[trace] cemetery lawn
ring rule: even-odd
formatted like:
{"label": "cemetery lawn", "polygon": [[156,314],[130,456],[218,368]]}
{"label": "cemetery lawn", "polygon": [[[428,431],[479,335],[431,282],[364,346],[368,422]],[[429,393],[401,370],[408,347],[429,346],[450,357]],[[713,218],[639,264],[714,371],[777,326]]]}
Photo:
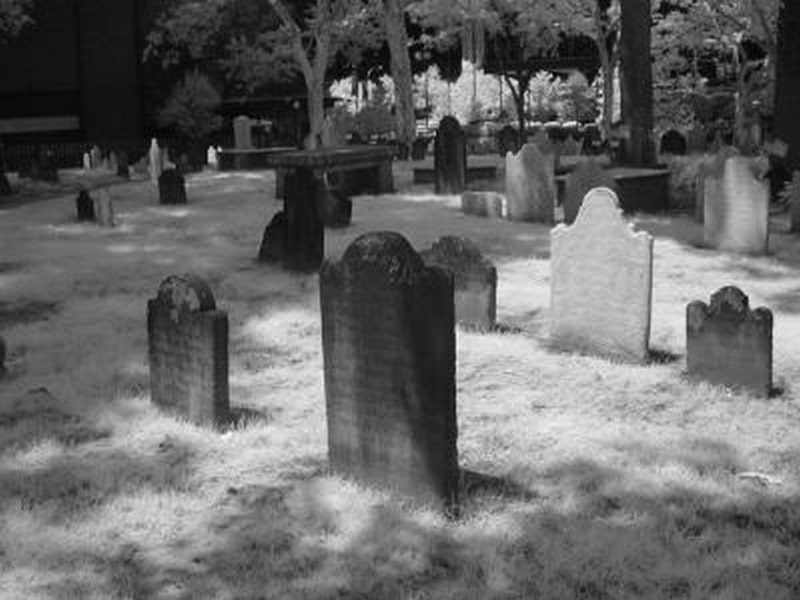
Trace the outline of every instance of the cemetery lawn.
{"label": "cemetery lawn", "polygon": [[[463,216],[456,197],[434,197],[428,188],[411,188],[408,172],[397,166],[399,195],[355,198],[353,226],[326,232],[326,255],[336,258],[356,235],[371,230],[397,230],[421,250],[446,233],[470,236],[498,267],[498,333],[457,332],[458,451],[462,470],[461,517],[452,521],[435,510],[328,474],[317,276],[286,273],[255,261],[264,226],[277,209],[272,173],[200,174],[187,177],[189,205],[158,207],[154,187],[143,181],[114,187],[115,230],[75,222],[74,194],[28,203],[0,204],[0,332],[8,343],[7,373],[0,383],[0,598],[482,598],[786,598],[800,598],[800,237],[788,235],[780,216],[772,222],[771,257],[739,257],[696,248],[702,230],[686,216],[638,216],[635,223],[655,234],[651,364],[640,366],[560,353],[548,347],[549,235],[548,227]],[[160,413],[149,405],[145,307],[165,276],[185,271],[205,277],[230,319],[230,394],[238,421],[222,432],[199,428]],[[767,400],[688,380],[685,376],[685,306],[730,283],[741,287],[753,305],[774,310],[774,380],[781,393]]]}

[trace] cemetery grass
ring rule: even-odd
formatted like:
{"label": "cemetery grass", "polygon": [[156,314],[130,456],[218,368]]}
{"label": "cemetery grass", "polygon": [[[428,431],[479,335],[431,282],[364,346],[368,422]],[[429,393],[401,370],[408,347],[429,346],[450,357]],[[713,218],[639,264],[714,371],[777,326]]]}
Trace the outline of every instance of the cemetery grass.
{"label": "cemetery grass", "polygon": [[[651,343],[655,359],[645,367],[562,353],[548,346],[549,240],[547,227],[462,216],[456,198],[436,197],[401,180],[399,195],[355,198],[353,226],[326,233],[326,255],[336,257],[357,234],[374,229],[400,230],[419,250],[445,234],[469,235],[498,266],[498,332],[457,331],[458,448],[462,477],[460,518],[328,474],[317,278],[260,265],[254,260],[264,226],[278,208],[271,174],[204,174],[188,177],[189,205],[159,208],[149,183],[135,182],[113,188],[117,228],[76,223],[72,195],[0,210],[0,332],[9,344],[8,371],[0,382],[0,598],[798,598],[800,591],[800,240],[775,232],[770,257],[733,257],[695,247],[702,231],[686,217],[639,217],[636,222],[656,235]],[[218,431],[196,427],[153,409],[149,404],[145,307],[166,275],[192,271],[207,279],[230,320],[230,390],[236,421]],[[742,287],[754,306],[767,305],[775,312],[775,382],[782,392],[766,400],[685,378],[685,305],[729,283]]]}

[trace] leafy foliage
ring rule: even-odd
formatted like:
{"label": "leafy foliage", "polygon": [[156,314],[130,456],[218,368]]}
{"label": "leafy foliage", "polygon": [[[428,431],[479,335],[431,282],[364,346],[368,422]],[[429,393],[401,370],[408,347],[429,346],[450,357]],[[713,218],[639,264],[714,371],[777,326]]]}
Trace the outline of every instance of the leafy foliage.
{"label": "leafy foliage", "polygon": [[197,140],[204,138],[221,127],[222,123],[222,117],[215,113],[221,102],[220,96],[209,80],[207,76],[197,71],[192,71],[187,74],[181,82],[176,85],[165,105],[158,115],[158,121],[161,126],[168,127],[174,127],[177,132],[186,139]]}
{"label": "leafy foliage", "polygon": [[0,0],[0,39],[5,39],[12,38],[18,34],[24,26],[33,22],[30,14],[33,4],[33,0]]}

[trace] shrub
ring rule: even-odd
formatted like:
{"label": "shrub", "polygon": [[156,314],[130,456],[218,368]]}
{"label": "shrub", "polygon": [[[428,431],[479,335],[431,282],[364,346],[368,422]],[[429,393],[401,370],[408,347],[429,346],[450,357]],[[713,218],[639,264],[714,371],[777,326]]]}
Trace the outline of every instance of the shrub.
{"label": "shrub", "polygon": [[186,74],[183,80],[174,87],[170,96],[157,116],[158,124],[163,127],[173,128],[178,136],[186,140],[195,141],[203,139],[212,133],[220,129],[222,125],[222,117],[215,112],[221,102],[220,95],[211,83],[207,76],[197,71],[193,71]]}

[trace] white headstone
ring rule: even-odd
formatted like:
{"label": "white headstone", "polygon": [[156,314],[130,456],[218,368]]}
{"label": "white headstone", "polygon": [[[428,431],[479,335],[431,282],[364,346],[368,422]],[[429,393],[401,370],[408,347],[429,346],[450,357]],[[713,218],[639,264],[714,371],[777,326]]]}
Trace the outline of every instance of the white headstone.
{"label": "white headstone", "polygon": [[253,147],[252,144],[251,121],[249,117],[242,115],[233,118],[234,140],[235,148],[240,149],[249,149]]}
{"label": "white headstone", "polygon": [[148,153],[148,170],[151,180],[154,184],[158,184],[158,178],[161,173],[163,168],[161,151],[156,138],[152,138],[150,147]]}
{"label": "white headstone", "polygon": [[89,152],[84,152],[82,158],[82,165],[84,170],[88,171],[92,169],[91,158]]}
{"label": "white headstone", "polygon": [[217,169],[218,165],[218,153],[217,149],[213,146],[209,146],[207,150],[207,157],[206,161],[209,168],[213,169]]}
{"label": "white headstone", "polygon": [[91,148],[90,153],[91,167],[94,169],[100,168],[102,159],[102,153],[100,148],[96,144]]}
{"label": "white headstone", "polygon": [[505,164],[505,188],[507,203],[507,214],[509,219],[515,221],[532,221],[550,224],[554,223],[554,211],[556,195],[554,155],[550,154],[542,154],[534,144],[525,144],[517,155],[507,152]]}
{"label": "white headstone", "polygon": [[551,339],[559,347],[625,360],[643,361],[647,359],[651,312],[653,239],[647,232],[635,232],[623,217],[616,194],[608,188],[595,188],[585,196],[574,225],[559,225],[551,231]]}
{"label": "white headstone", "polygon": [[725,159],[721,178],[710,174],[706,176],[704,186],[705,195],[704,204],[704,241],[706,245],[725,251],[750,254],[765,254],[768,247],[769,184],[755,175],[756,164],[752,159],[742,156],[733,156]]}

